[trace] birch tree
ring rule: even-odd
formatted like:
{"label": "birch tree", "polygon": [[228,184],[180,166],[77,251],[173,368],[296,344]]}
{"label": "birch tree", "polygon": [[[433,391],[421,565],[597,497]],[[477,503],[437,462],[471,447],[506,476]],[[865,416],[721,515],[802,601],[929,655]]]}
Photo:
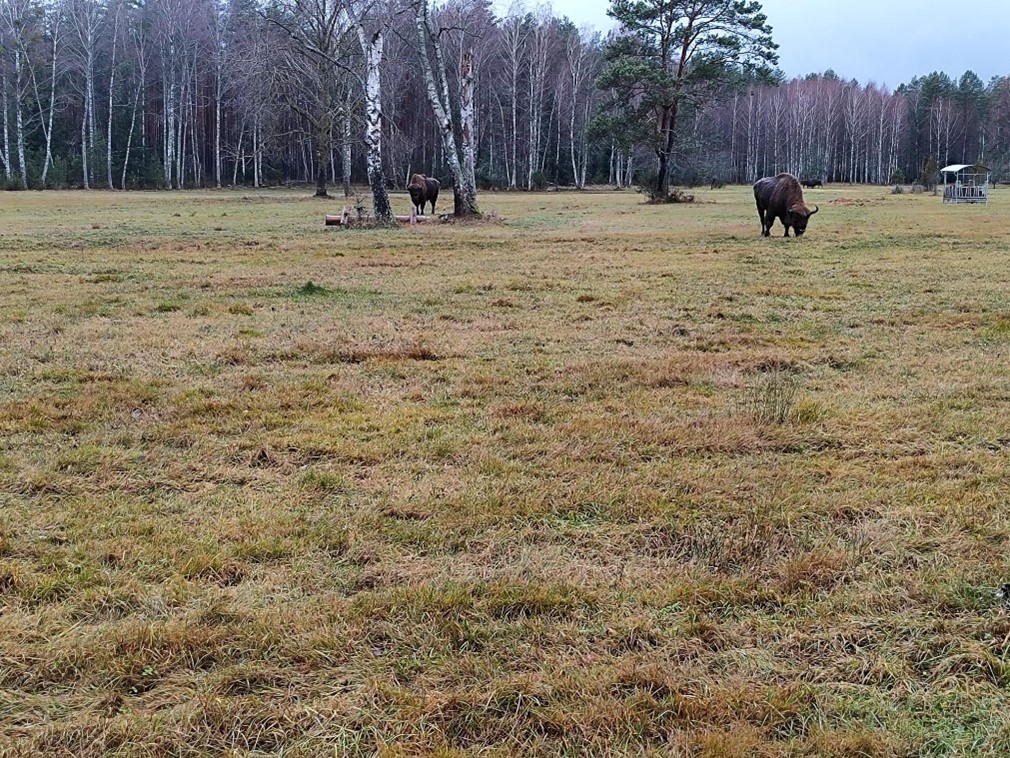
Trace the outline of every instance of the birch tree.
{"label": "birch tree", "polygon": [[358,27],[359,40],[364,54],[366,67],[365,90],[366,123],[365,140],[367,148],[367,163],[369,183],[373,201],[373,213],[376,223],[389,226],[395,222],[389,203],[382,163],[382,108],[380,67],[383,50],[383,37],[381,29],[368,36],[362,26]]}
{"label": "birch tree", "polygon": [[25,106],[30,99],[32,86],[31,57],[33,42],[40,32],[40,23],[42,16],[42,10],[33,0],[3,0],[0,4],[0,20],[5,51],[13,73],[16,148],[18,157],[18,185],[24,190],[28,185],[25,145]]}
{"label": "birch tree", "polygon": [[108,189],[114,189],[112,169],[113,159],[113,131],[114,119],[113,115],[116,74],[116,55],[119,44],[120,10],[118,5],[113,13],[111,48],[111,58],[109,70],[108,101],[106,146],[106,181]]}
{"label": "birch tree", "polygon": [[84,189],[91,189],[92,154],[96,130],[95,99],[95,80],[99,38],[105,18],[105,9],[95,0],[70,0],[68,15],[72,27],[73,48],[80,78],[79,85],[83,103],[80,129],[81,141],[82,181]]}
{"label": "birch tree", "polygon": [[135,84],[133,94],[129,129],[128,129],[121,176],[120,188],[125,190],[127,186],[127,176],[137,119],[138,110],[143,92],[147,81],[147,48],[145,42],[144,24],[135,24],[131,30],[131,37],[134,67],[134,78]]}
{"label": "birch tree", "polygon": [[517,190],[518,162],[518,147],[519,131],[518,124],[520,71],[525,47],[528,27],[521,15],[521,6],[514,8],[508,18],[504,19],[499,37],[499,46],[505,62],[507,95],[510,128],[505,155],[505,170],[510,189]]}
{"label": "birch tree", "polygon": [[[59,65],[63,39],[63,20],[62,5],[54,3],[43,11],[43,38],[49,37],[44,49],[50,54],[45,67],[31,67],[32,84],[36,104],[39,110],[39,119],[43,129],[45,144],[45,152],[40,183],[42,188],[45,188],[50,168],[53,162],[52,151],[52,139],[56,108],[57,79],[60,72]],[[47,98],[43,98],[37,68],[48,73],[49,85]]]}
{"label": "birch tree", "polygon": [[586,86],[594,77],[593,47],[585,42],[581,33],[572,26],[565,30],[564,43],[566,70],[566,82],[568,93],[568,145],[574,184],[578,189],[583,189],[586,182],[586,173],[588,160],[586,138],[586,126],[593,106],[594,92]]}
{"label": "birch tree", "polygon": [[414,0],[414,17],[417,35],[420,69],[429,103],[434,114],[445,157],[453,179],[454,213],[458,216],[471,216],[480,215],[473,165],[472,94],[472,70],[464,74],[463,89],[471,89],[460,96],[460,103],[466,105],[466,111],[461,111],[461,119],[465,126],[462,133],[463,146],[460,152],[457,140],[453,104],[450,93],[440,29],[437,33],[431,15],[429,0]]}

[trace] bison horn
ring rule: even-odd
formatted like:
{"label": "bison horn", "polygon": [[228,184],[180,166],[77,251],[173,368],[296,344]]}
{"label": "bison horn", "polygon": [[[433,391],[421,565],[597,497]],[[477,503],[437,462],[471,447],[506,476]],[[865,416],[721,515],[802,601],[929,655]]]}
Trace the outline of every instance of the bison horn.
{"label": "bison horn", "polygon": [[818,212],[818,206],[815,205],[814,210],[810,211],[809,215],[811,216]]}

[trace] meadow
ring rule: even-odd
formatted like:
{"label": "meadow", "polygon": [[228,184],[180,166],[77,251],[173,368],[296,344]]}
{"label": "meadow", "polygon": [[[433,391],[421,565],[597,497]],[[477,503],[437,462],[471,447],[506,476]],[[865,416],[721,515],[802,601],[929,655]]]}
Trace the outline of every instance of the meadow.
{"label": "meadow", "polygon": [[835,185],[805,193],[820,208],[803,239],[762,238],[749,187],[698,191],[694,205],[647,207],[635,192],[481,195],[502,222],[376,230],[324,228],[322,219],[342,206],[289,190],[158,193],[2,193],[0,204],[0,756],[376,755],[998,756],[1010,754],[1010,612],[993,594],[1010,576],[1010,191],[996,190],[988,207],[948,207],[931,195],[891,195],[887,188]]}

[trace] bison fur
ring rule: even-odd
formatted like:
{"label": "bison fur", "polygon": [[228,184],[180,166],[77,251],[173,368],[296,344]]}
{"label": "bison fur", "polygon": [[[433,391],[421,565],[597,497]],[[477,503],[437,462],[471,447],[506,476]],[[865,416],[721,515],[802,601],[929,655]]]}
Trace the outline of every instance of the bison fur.
{"label": "bison fur", "polygon": [[760,221],[762,225],[762,236],[768,236],[776,218],[780,220],[785,229],[784,237],[788,237],[790,228],[794,230],[796,237],[804,235],[810,216],[819,211],[817,205],[811,211],[803,200],[802,189],[796,177],[787,173],[782,173],[774,177],[766,177],[759,180],[754,184],[754,194]]}
{"label": "bison fur", "polygon": [[413,174],[407,188],[414,206],[418,214],[423,215],[424,213],[426,204],[430,202],[431,206],[431,212],[433,215],[440,188],[440,182],[436,179],[426,177],[420,174]]}

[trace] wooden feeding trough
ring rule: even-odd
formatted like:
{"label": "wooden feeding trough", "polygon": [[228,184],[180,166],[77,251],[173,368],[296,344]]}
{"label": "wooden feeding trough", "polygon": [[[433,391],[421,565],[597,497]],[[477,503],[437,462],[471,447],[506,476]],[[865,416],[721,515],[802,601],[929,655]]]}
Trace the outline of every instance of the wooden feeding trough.
{"label": "wooden feeding trough", "polygon": [[[336,226],[347,227],[351,225],[351,218],[350,216],[352,208],[349,206],[344,206],[341,215],[325,215],[325,226]],[[432,221],[433,217],[425,215],[417,215],[416,210],[412,209],[410,215],[395,215],[394,217],[397,222],[412,225],[420,223],[426,223]]]}

